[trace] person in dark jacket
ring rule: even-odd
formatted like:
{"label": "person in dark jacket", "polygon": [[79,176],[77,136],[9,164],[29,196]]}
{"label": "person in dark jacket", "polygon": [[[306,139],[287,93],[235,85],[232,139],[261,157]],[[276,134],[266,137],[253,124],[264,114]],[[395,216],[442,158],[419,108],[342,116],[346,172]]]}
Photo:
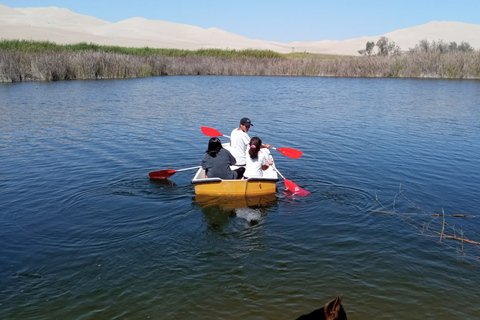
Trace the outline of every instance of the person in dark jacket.
{"label": "person in dark jacket", "polygon": [[227,150],[223,148],[220,140],[217,136],[212,138],[210,138],[206,152],[202,160],[202,167],[205,171],[206,177],[211,178],[217,177],[223,179],[241,179],[245,170],[244,166],[235,170],[231,170],[230,165],[234,165],[236,161],[235,157]]}

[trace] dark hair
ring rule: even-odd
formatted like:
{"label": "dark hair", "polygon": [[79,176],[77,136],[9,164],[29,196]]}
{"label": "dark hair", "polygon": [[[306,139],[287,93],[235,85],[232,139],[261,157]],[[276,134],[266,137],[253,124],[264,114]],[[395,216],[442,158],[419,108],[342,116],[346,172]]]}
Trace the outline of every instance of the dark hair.
{"label": "dark hair", "polygon": [[[260,138],[258,137],[252,137],[249,143],[249,151],[248,151],[251,158],[254,159],[258,158],[258,153],[262,144],[262,142]],[[253,149],[252,146],[255,146]]]}
{"label": "dark hair", "polygon": [[223,148],[220,139],[217,137],[211,137],[208,144],[208,149],[205,151],[212,157],[216,157],[216,156],[221,149]]}

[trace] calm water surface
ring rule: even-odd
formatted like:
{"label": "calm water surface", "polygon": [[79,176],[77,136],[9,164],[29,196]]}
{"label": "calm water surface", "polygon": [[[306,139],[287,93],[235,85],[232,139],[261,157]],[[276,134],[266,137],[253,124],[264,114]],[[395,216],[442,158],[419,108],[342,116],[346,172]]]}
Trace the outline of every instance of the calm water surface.
{"label": "calm water surface", "polygon": [[[294,319],[321,306],[341,294],[349,319],[480,319],[480,250],[477,244],[462,242],[462,238],[480,242],[480,81],[246,77],[214,77],[167,77],[114,81],[81,81],[0,85],[0,312],[5,319]],[[148,172],[161,169],[180,169],[198,165],[209,139],[200,132],[200,125],[213,127],[228,135],[244,115],[253,120],[250,136],[256,135],[276,147],[293,147],[305,152],[297,161],[274,152],[278,168],[285,177],[313,193],[307,198],[288,195],[279,181],[276,196],[232,201],[196,198],[190,181],[194,171],[179,172],[165,182],[149,181]],[[446,213],[443,233],[460,239],[440,239],[443,218],[430,215]]]}

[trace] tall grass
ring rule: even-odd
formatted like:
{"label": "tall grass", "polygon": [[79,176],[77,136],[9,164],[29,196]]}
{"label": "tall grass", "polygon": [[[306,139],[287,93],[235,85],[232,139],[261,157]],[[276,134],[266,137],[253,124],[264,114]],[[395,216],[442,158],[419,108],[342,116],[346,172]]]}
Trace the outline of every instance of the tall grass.
{"label": "tall grass", "polygon": [[15,40],[4,40],[0,42],[0,50],[11,50],[25,52],[81,52],[88,51],[99,52],[116,53],[139,56],[156,55],[161,55],[175,57],[198,56],[223,57],[245,57],[268,58],[281,58],[282,54],[269,50],[254,50],[250,49],[240,50],[231,49],[233,50],[214,49],[216,48],[209,49],[189,50],[153,48],[146,47],[140,48],[100,45],[84,42],[76,44],[59,45],[53,42],[45,41]]}
{"label": "tall grass", "polygon": [[9,40],[0,42],[0,82],[73,80],[74,79],[107,79],[130,78],[170,75],[249,75],[272,76],[315,76],[338,77],[385,77],[410,78],[480,79],[480,51],[446,53],[442,54],[430,52],[405,54],[400,56],[340,56],[305,54],[300,55],[282,54],[266,50],[231,50],[205,49],[193,51],[172,49],[130,48],[97,45],[82,43],[74,45],[57,45],[51,42],[41,42]]}

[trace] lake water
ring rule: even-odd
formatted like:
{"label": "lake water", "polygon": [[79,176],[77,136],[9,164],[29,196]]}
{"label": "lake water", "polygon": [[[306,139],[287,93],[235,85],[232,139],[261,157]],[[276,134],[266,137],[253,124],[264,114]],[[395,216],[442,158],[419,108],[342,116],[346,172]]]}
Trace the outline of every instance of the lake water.
{"label": "lake water", "polygon": [[[0,84],[0,311],[3,319],[294,319],[319,307],[341,294],[348,319],[480,319],[480,246],[463,240],[480,241],[480,81],[263,77],[199,77],[163,77],[127,80]],[[305,154],[295,161],[273,150],[278,169],[288,179],[312,193],[308,198],[286,194],[280,178],[276,196],[232,202],[197,199],[190,181],[195,171],[179,172],[163,182],[148,179],[150,170],[190,168],[199,164],[209,139],[200,132],[200,126],[210,126],[227,135],[245,115],[254,123],[249,133],[274,146],[301,149]],[[442,233],[459,239],[439,239]]]}

